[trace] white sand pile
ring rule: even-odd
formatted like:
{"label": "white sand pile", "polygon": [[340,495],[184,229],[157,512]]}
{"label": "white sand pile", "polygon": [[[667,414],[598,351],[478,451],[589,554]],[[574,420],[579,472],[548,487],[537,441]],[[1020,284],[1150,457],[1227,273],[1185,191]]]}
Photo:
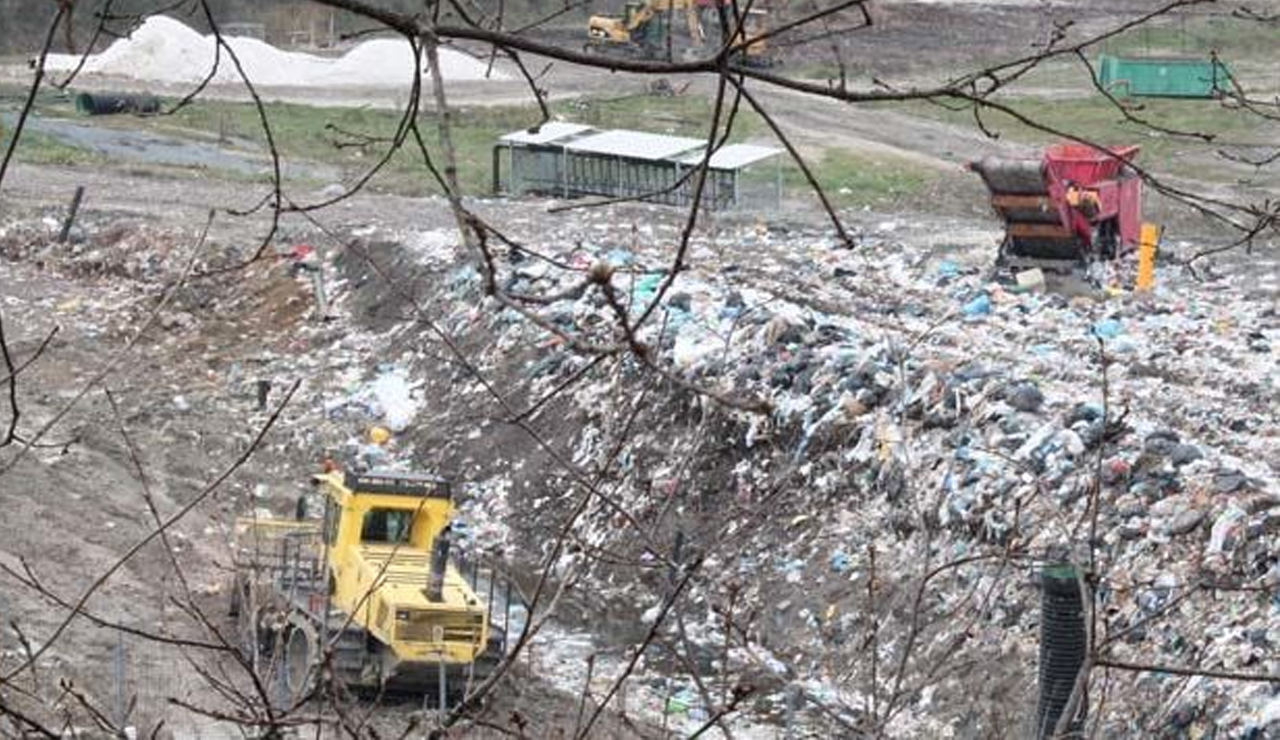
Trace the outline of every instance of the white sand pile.
{"label": "white sand pile", "polygon": [[[414,62],[412,50],[407,41],[400,39],[376,39],[363,42],[341,57],[329,58],[303,53],[283,51],[256,39],[224,36],[249,78],[255,85],[309,87],[365,87],[396,88],[411,85]],[[83,72],[120,76],[141,80],[165,83],[195,83],[204,78],[213,66],[217,45],[213,36],[204,36],[179,21],[164,16],[153,16],[126,38],[117,41],[104,51],[87,59]],[[487,64],[455,50],[439,49],[441,72],[446,81],[483,80],[486,76]],[[237,69],[223,49],[214,82],[233,83],[240,81]],[[76,55],[49,55],[47,68],[57,71],[72,70],[80,61]],[[504,75],[494,71],[488,78],[505,79]]]}

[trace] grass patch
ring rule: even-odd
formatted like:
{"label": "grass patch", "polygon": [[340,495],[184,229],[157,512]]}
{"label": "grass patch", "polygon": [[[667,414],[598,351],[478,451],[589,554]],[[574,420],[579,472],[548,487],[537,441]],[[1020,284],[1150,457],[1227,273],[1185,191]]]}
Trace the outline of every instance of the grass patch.
{"label": "grass patch", "polygon": [[1277,50],[1277,30],[1274,25],[1226,16],[1216,16],[1205,18],[1163,18],[1130,30],[1104,43],[1101,51],[1112,54],[1137,55],[1184,55],[1206,57],[1215,49],[1225,61],[1242,60],[1274,61]]}
{"label": "grass patch", "polygon": [[[372,167],[383,155],[401,120],[394,112],[367,109],[321,108],[275,102],[264,106],[274,144],[285,161],[314,162],[338,167],[344,179],[355,179]],[[248,104],[202,101],[171,116],[145,119],[142,124],[163,133],[189,136],[193,132],[232,144],[247,145],[267,151],[267,141],[257,109]],[[502,114],[486,122],[472,120],[464,110],[454,114],[454,138],[459,157],[459,173],[465,191],[480,192],[487,186],[485,152],[480,145],[487,134],[500,130]],[[420,153],[410,139],[391,159],[373,182],[374,187],[390,192],[415,193],[438,190],[423,167]],[[428,146],[436,153],[436,124],[431,116],[422,116],[419,122]],[[138,126],[136,119],[125,125]]]}
{"label": "grass patch", "polygon": [[[400,115],[394,111],[354,108],[322,108],[291,104],[274,103],[264,106],[277,148],[286,159],[297,159],[339,166],[347,178],[358,177],[378,160],[399,125]],[[635,96],[605,100],[581,100],[561,102],[552,106],[553,115],[599,127],[642,127],[656,132],[690,136],[703,136],[711,111],[710,103],[700,98],[681,96],[666,98]],[[489,193],[492,185],[492,149],[500,135],[535,124],[540,119],[535,108],[526,106],[457,108],[451,111],[451,136],[457,152],[459,178],[464,191],[472,195]],[[248,104],[202,101],[171,116],[143,119],[141,124],[177,134],[196,132],[226,140],[250,142],[265,149],[266,142],[256,108]],[[395,154],[373,183],[375,187],[398,193],[440,192],[423,165],[421,152],[411,140]],[[436,167],[443,167],[440,157],[437,115],[427,111],[419,116],[419,128]],[[762,125],[751,116],[739,116],[735,139],[743,138]],[[137,127],[138,118],[124,124]]]}
{"label": "grass patch", "polygon": [[[899,204],[923,191],[938,173],[898,158],[862,156],[842,149],[827,149],[816,162],[809,163],[828,197],[837,205],[844,207],[866,207],[885,208]],[[810,187],[799,168],[791,164],[784,168],[783,183],[788,192],[799,192]]]}
{"label": "grass patch", "polygon": [[[14,161],[18,163],[62,166],[79,165],[99,165],[105,162],[105,158],[94,152],[65,144],[57,138],[45,133],[25,130],[14,154]],[[0,135],[0,152],[7,151],[13,132],[13,123],[6,120],[3,126],[3,135]]]}
{"label": "grass patch", "polygon": [[[1001,102],[1029,119],[1101,144],[1138,144],[1142,146],[1139,162],[1164,172],[1205,180],[1235,180],[1237,171],[1216,157],[1216,152],[1225,145],[1271,147],[1280,139],[1280,123],[1264,120],[1255,114],[1223,107],[1219,102],[1207,100],[1143,99],[1134,115],[1164,128],[1180,131],[1210,133],[1216,138],[1211,142],[1160,133],[1128,120],[1105,98],[1095,96],[1087,98],[1055,99],[1031,97],[1005,98]],[[1060,141],[1060,137],[1037,130],[1002,112],[983,112],[983,119],[987,126],[1007,139],[1028,144],[1043,145]],[[934,105],[919,103],[901,107],[911,114],[964,126],[973,126],[973,115],[969,110],[953,111]]]}
{"label": "grass patch", "polygon": [[[365,108],[326,108],[272,102],[264,106],[276,147],[285,159],[338,166],[347,180],[361,176],[383,155],[401,120],[398,112]],[[551,107],[554,115],[600,127],[639,127],[661,133],[689,136],[704,136],[712,105],[701,98],[634,96],[616,99],[563,101]],[[198,138],[266,150],[267,142],[257,110],[251,104],[205,100],[189,106],[171,116],[137,117],[105,117],[92,120],[94,125],[142,128],[183,138]],[[459,177],[465,193],[488,194],[492,184],[492,149],[500,135],[536,124],[540,115],[530,106],[457,108],[451,111],[452,137],[457,152]],[[371,185],[387,192],[414,194],[440,191],[423,166],[422,154],[411,139],[390,160]],[[419,116],[419,126],[435,165],[440,168],[438,122],[434,113],[426,112]],[[733,140],[745,138],[764,126],[754,115],[739,115]],[[43,115],[70,117],[75,115],[67,101],[45,100],[38,111]]]}
{"label": "grass patch", "polygon": [[[699,96],[685,95],[666,97],[635,95],[609,99],[584,99],[562,102],[552,107],[554,112],[575,121],[603,128],[630,128],[672,135],[705,138],[714,109],[713,101]],[[768,127],[744,102],[734,119],[734,141],[762,134]],[[722,112],[722,122],[728,119],[731,97]]]}
{"label": "grass patch", "polygon": [[[336,168],[347,183],[362,175],[381,157],[401,120],[398,112],[365,108],[325,108],[273,102],[264,106],[277,148],[287,162],[322,164]],[[234,149],[267,150],[258,110],[251,104],[202,99],[171,116],[109,116],[87,119],[75,113],[70,97],[53,93],[40,96],[36,115],[76,119],[97,126],[143,129],[178,138],[217,142]],[[713,112],[713,102],[701,96],[681,95],[666,97],[638,95],[614,98],[559,101],[550,107],[554,116],[603,128],[631,128],[666,134],[703,138]],[[842,205],[883,205],[918,192],[928,182],[928,173],[909,163],[871,158],[832,148],[810,163],[824,188]],[[492,188],[492,149],[500,135],[538,122],[538,110],[529,106],[459,108],[451,111],[452,137],[457,150],[460,182],[466,194],[487,195]],[[423,166],[421,153],[411,140],[396,153],[369,185],[375,191],[414,195],[440,191]],[[61,164],[101,164],[104,156],[58,143],[55,139],[31,133],[32,161]],[[730,141],[741,141],[769,134],[763,120],[745,107],[738,111]],[[435,164],[439,167],[438,120],[428,111],[419,116],[419,126]],[[809,187],[798,168],[788,162],[783,165],[783,183],[788,193]],[[773,166],[764,166],[751,176],[774,178]],[[222,172],[229,179],[254,179]]]}

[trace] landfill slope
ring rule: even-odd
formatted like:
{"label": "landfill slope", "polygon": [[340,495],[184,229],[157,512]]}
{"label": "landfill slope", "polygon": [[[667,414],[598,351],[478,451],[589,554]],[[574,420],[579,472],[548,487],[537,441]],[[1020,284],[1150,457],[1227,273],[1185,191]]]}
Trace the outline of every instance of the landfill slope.
{"label": "landfill slope", "polygon": [[[626,712],[638,722],[691,732],[708,719],[708,700],[741,685],[752,691],[728,723],[740,737],[773,737],[785,724],[818,736],[843,736],[875,714],[893,737],[1020,737],[1035,701],[1040,566],[1052,561],[1094,562],[1101,629],[1114,660],[1255,673],[1276,672],[1280,440],[1277,436],[1277,254],[1270,247],[1188,271],[1164,268],[1150,298],[1078,289],[1021,293],[989,280],[995,234],[989,221],[860,216],[855,250],[838,245],[819,220],[777,220],[771,227],[729,217],[696,230],[685,271],[638,334],[672,382],[625,354],[596,361],[486,297],[478,270],[459,245],[442,200],[387,199],[375,226],[356,208],[333,216],[340,239],[291,223],[283,241],[320,246],[331,318],[316,322],[311,282],[281,255],[225,278],[184,287],[109,380],[164,513],[188,501],[240,451],[267,415],[256,407],[256,382],[270,380],[272,405],[295,380],[302,383],[275,430],[229,485],[177,528],[185,570],[210,610],[224,603],[229,519],[248,510],[287,516],[320,460],[445,472],[458,481],[463,517],[458,546],[504,559],[525,583],[534,582],[587,477],[600,488],[551,569],[559,606],[522,673],[542,689],[499,695],[550,726],[570,727],[583,684],[602,696],[649,630],[674,582],[665,558],[679,538],[683,563],[698,565],[679,608],[629,681]],[[196,241],[192,228],[118,212],[91,212],[74,244],[54,244],[57,221],[39,212],[11,215],[0,238],[9,278],[27,287],[7,297],[5,317],[26,354],[55,322],[65,329],[23,390],[26,431],[48,419],[142,324]],[[148,527],[137,476],[106,398],[96,389],[50,435],[69,446],[32,451],[0,497],[28,523],[4,548],[7,558],[28,557],[61,593],[73,593]],[[597,290],[565,291],[606,261],[633,317],[647,307],[683,222],[658,207],[610,207],[550,217],[537,205],[483,200],[473,206],[528,250],[500,249],[499,276],[509,291],[557,297],[536,310],[557,330],[602,343],[614,337],[611,309]],[[1213,731],[1232,738],[1273,731],[1277,709],[1265,683],[1191,681],[1112,670],[1102,730],[1113,737]],[[165,607],[167,556],[149,547],[91,605],[111,615],[190,631],[191,623]],[[90,685],[110,690],[112,633],[82,623],[53,654],[55,671],[82,670]],[[168,680],[137,684],[148,717],[165,712],[165,696],[198,693],[200,677],[174,667]],[[202,266],[228,265],[254,243],[248,230],[218,233],[199,258]],[[48,635],[58,612],[6,583],[21,624]],[[367,443],[373,423],[396,432],[386,447]],[[49,548],[48,531],[67,537],[72,548]],[[1168,249],[1186,255],[1200,244],[1191,238]],[[768,405],[763,414],[730,405]]]}
{"label": "landfill slope", "polygon": [[[141,217],[116,210],[85,209],[69,244],[58,244],[55,210],[6,209],[0,231],[0,265],[6,340],[19,364],[30,358],[51,331],[57,330],[42,355],[21,373],[19,431],[26,440],[65,412],[29,452],[12,445],[0,451],[0,467],[6,467],[0,503],[8,513],[0,555],[0,598],[6,625],[0,636],[0,671],[9,672],[48,640],[67,618],[65,609],[154,529],[155,517],[168,518],[200,499],[194,510],[166,530],[167,543],[157,539],[122,562],[39,659],[35,676],[22,687],[54,704],[64,680],[100,706],[112,721],[123,713],[141,737],[236,739],[244,734],[224,717],[235,706],[212,692],[205,670],[227,678],[238,691],[254,694],[240,667],[225,651],[182,648],[174,640],[217,641],[189,610],[193,604],[223,637],[234,642],[234,620],[227,618],[233,520],[240,515],[285,516],[311,488],[306,481],[327,455],[338,457],[363,426],[326,424],[326,401],[344,380],[361,380],[385,346],[361,342],[347,323],[309,326],[313,297],[278,259],[218,278],[195,279],[173,290],[199,242],[197,230],[171,223],[174,213],[163,205],[164,218]],[[501,691],[490,709],[505,722],[517,716],[531,734],[546,736],[573,722],[573,696],[521,666],[513,668],[520,688]],[[269,399],[274,409],[293,380],[304,383],[252,457],[206,498],[208,486],[245,452],[270,413],[257,408],[257,382],[275,380]],[[422,702],[391,697],[370,722],[376,730],[399,734],[418,716]],[[230,234],[226,243],[211,238],[194,256],[196,271],[228,266],[245,257]],[[59,718],[93,737],[94,719],[74,708]],[[600,727],[617,738],[636,732],[607,712]],[[46,596],[16,580],[29,567]],[[403,398],[374,384],[367,386],[391,404]],[[503,736],[473,728],[468,737]],[[39,703],[21,706],[42,717]],[[142,195],[133,205],[154,208]],[[8,429],[8,404],[0,422]]]}
{"label": "landfill slope", "polygon": [[[636,521],[603,504],[589,514],[561,568],[591,574],[583,601],[624,642],[642,638],[645,620],[616,623],[616,615],[660,605],[663,573],[646,548],[681,537],[686,550],[706,556],[685,625],[696,652],[715,653],[721,637],[718,611],[732,595],[751,627],[747,643],[728,652],[735,671],[763,673],[759,717],[780,717],[787,690],[799,685],[816,705],[841,706],[850,723],[869,704],[870,671],[878,669],[894,713],[889,725],[896,736],[933,736],[960,725],[973,737],[1021,736],[1023,708],[1034,704],[1040,566],[1059,561],[1094,564],[1107,654],[1117,661],[1260,672],[1275,668],[1278,506],[1277,255],[1272,248],[1193,273],[1169,268],[1151,297],[1058,284],[1057,291],[1021,293],[989,281],[993,238],[949,246],[926,218],[910,227],[893,220],[868,225],[858,248],[845,251],[825,231],[801,224],[733,225],[694,237],[691,264],[640,335],[670,372],[717,395],[771,405],[766,416],[740,411],[619,360],[574,380],[588,362],[543,331],[484,300],[478,271],[450,249],[447,230],[383,235],[403,244],[378,251],[399,281],[429,291],[429,314],[520,409],[566,382],[570,387],[533,418],[549,446],[593,472],[625,437],[624,453],[605,470],[615,501]],[[574,496],[570,478],[531,437],[500,422],[507,412],[447,354],[419,362],[433,430],[410,436],[477,480],[469,506],[480,545],[543,553]],[[560,296],[584,270],[607,261],[636,316],[653,296],[662,259],[681,225],[658,209],[639,208],[547,226],[505,211],[511,229],[529,240],[530,254],[500,269],[512,292]],[[1275,705],[1264,685],[1201,681],[1182,689],[1149,673],[1113,674],[1104,728],[1126,736],[1166,724],[1248,735],[1274,722]],[[558,329],[597,340],[609,337],[606,301],[591,292],[555,301],[542,312]],[[377,297],[368,308],[399,303],[364,270],[354,271]],[[873,634],[884,652],[873,669],[864,648]],[[1165,259],[1197,249],[1192,241],[1167,246]],[[423,326],[414,320],[385,328],[392,337]],[[698,708],[690,681],[675,679],[676,689]],[[1175,712],[1152,712],[1159,702],[1174,702]]]}

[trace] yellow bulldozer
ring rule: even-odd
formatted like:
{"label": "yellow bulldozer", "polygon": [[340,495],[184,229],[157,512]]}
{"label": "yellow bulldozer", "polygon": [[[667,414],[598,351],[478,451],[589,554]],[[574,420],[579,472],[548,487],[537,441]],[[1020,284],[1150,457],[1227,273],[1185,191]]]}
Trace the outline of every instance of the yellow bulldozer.
{"label": "yellow bulldozer", "polygon": [[[647,59],[665,58],[668,49],[682,57],[695,56],[707,47],[707,26],[713,23],[719,29],[720,19],[713,0],[644,0],[627,2],[621,16],[593,15],[588,20],[588,39],[584,48],[589,52]],[[771,66],[772,60],[766,39],[768,12],[761,10],[749,10],[744,16],[742,27],[736,31],[733,45],[744,62],[752,66]],[[726,17],[733,26],[732,11],[727,11]],[[675,27],[684,28],[683,33],[676,33]]]}
{"label": "yellow bulldozer", "polygon": [[[355,690],[415,692],[455,697],[490,672],[503,656],[510,611],[507,606],[501,627],[493,620],[494,574],[482,579],[477,567],[468,574],[451,556],[451,527],[455,514],[450,484],[431,475],[382,472],[358,473],[330,470],[312,478],[323,493],[323,517],[309,518],[301,500],[296,519],[239,518],[236,525],[235,572],[231,611],[237,622],[242,650],[262,676],[277,678],[295,701],[333,680]],[[509,588],[501,600],[511,604]],[[487,601],[476,592],[488,589]]]}

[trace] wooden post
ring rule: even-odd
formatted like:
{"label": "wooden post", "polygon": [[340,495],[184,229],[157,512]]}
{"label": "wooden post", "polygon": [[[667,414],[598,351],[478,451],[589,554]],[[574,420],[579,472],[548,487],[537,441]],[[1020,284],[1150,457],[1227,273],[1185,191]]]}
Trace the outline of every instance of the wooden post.
{"label": "wooden post", "polygon": [[69,210],[58,239],[59,243],[64,243],[68,241],[73,226],[85,191],[85,186],[77,186],[70,205]]}
{"label": "wooden post", "polygon": [[123,732],[128,718],[125,701],[125,691],[124,687],[125,675],[125,646],[123,640],[123,632],[117,632],[117,642],[114,653],[115,707],[115,714],[119,729]]}
{"label": "wooden post", "polygon": [[438,663],[438,708],[439,712],[438,717],[438,727],[443,727],[448,714],[447,705],[447,675],[446,666],[442,654]]}
{"label": "wooden post", "polygon": [[1155,224],[1145,223],[1141,226],[1139,254],[1139,265],[1136,288],[1140,292],[1148,292],[1153,288],[1155,280],[1155,269],[1156,247],[1159,240],[1159,229]]}
{"label": "wooden post", "polygon": [[316,247],[315,256],[315,266],[310,275],[316,302],[314,318],[317,322],[324,322],[328,315],[328,303],[324,277],[325,257],[321,247]]}
{"label": "wooden post", "polygon": [[267,410],[268,398],[272,384],[270,380],[264,379],[256,380],[257,404],[256,410],[260,412]]}

